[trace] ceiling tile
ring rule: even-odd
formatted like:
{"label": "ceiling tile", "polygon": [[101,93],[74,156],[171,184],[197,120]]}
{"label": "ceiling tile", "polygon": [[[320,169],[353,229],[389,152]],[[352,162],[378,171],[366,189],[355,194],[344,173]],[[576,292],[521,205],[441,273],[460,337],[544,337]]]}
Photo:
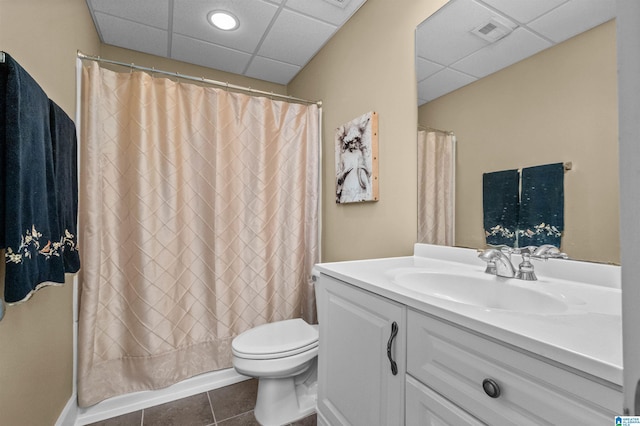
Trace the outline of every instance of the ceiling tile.
{"label": "ceiling tile", "polygon": [[416,59],[416,65],[417,81],[420,81],[432,75],[443,68],[443,66],[427,60],[418,56]]}
{"label": "ceiling tile", "polygon": [[556,42],[560,42],[572,37],[598,25],[615,18],[616,10],[615,0],[572,0],[533,21],[528,26],[534,30]]}
{"label": "ceiling tile", "polygon": [[551,46],[550,42],[523,28],[519,28],[504,38],[495,43],[484,48],[451,65],[451,68],[479,78],[486,76],[535,54]]}
{"label": "ceiling tile", "polygon": [[[130,49],[244,75],[281,84],[287,84],[297,73],[356,11],[367,0],[86,0],[97,30],[102,42]],[[237,16],[241,22],[238,29],[229,32],[216,29],[208,21],[208,14],[215,10],[226,10]]]}
{"label": "ceiling tile", "polygon": [[[253,53],[278,10],[278,6],[261,0],[174,0],[174,14],[173,31],[176,33],[245,52]],[[207,15],[214,10],[224,10],[232,13],[240,19],[239,27],[232,31],[225,31],[217,29],[208,22]]]}
{"label": "ceiling tile", "polygon": [[[465,84],[465,75],[480,78],[506,67],[587,30],[615,18],[615,0],[451,0],[438,11],[419,25],[416,31],[416,73],[419,90],[419,105],[446,93],[449,86],[453,90],[462,86],[453,83],[457,80]],[[511,24],[517,27],[512,33],[492,44],[488,43],[475,49],[469,42],[470,30],[482,25],[476,20],[480,16],[488,17],[486,10],[491,10],[491,14],[512,19]],[[425,79],[421,72],[425,64],[421,59],[427,59],[448,66]],[[464,73],[453,77],[449,73],[456,70]],[[485,11],[479,10],[478,5],[484,6]]]}
{"label": "ceiling tile", "polygon": [[279,15],[277,20],[269,31],[258,53],[260,56],[267,57],[294,65],[304,66],[326,42],[337,29],[336,27],[314,19],[309,18],[304,15],[284,9]]}
{"label": "ceiling tile", "polygon": [[418,83],[418,97],[427,101],[430,101],[459,88],[471,83],[476,80],[474,77],[450,69],[446,68]]}
{"label": "ceiling tile", "polygon": [[242,74],[247,65],[251,59],[251,55],[242,52],[194,39],[179,35],[174,35],[172,42],[172,58],[178,60],[203,66],[237,74]]}
{"label": "ceiling tile", "polygon": [[451,0],[446,6],[438,11],[421,24],[416,31],[416,37],[420,42],[416,49],[419,56],[443,65],[449,65],[485,46],[489,43],[470,32],[493,17],[499,17],[502,23],[508,24],[512,28],[516,28],[516,24],[487,8],[472,0]]}
{"label": "ceiling tile", "polygon": [[91,7],[95,12],[100,12],[161,29],[168,30],[169,14],[169,4],[168,0],[138,0],[134,1],[128,0],[90,0]]}
{"label": "ceiling tile", "polygon": [[100,28],[100,32],[104,43],[110,44],[121,47],[160,56],[167,56],[167,49],[168,35],[167,31],[159,29],[101,13],[96,12],[94,16],[96,20],[96,25]]}
{"label": "ceiling tile", "polygon": [[246,76],[265,80],[285,85],[300,71],[301,67],[288,64],[259,56],[254,57],[245,74]]}
{"label": "ceiling tile", "polygon": [[361,0],[344,0],[342,6],[331,0],[327,0],[321,1],[317,0],[313,1],[305,0],[288,0],[285,5],[286,8],[294,10],[338,26],[347,21],[364,2]]}
{"label": "ceiling tile", "polygon": [[505,14],[521,23],[527,23],[545,13],[567,1],[568,0],[486,0],[482,0],[487,4],[499,10]]}

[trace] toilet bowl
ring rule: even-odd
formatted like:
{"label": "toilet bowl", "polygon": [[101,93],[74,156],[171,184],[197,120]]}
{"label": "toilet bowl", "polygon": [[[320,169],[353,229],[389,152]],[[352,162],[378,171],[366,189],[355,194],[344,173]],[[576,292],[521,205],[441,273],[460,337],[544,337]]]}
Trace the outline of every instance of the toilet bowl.
{"label": "toilet bowl", "polygon": [[257,421],[264,426],[277,426],[287,424],[313,414],[316,408],[317,384],[318,327],[307,323],[301,319],[291,319],[258,326],[239,335],[232,341],[232,363],[238,373],[258,379],[258,393],[254,413]]}

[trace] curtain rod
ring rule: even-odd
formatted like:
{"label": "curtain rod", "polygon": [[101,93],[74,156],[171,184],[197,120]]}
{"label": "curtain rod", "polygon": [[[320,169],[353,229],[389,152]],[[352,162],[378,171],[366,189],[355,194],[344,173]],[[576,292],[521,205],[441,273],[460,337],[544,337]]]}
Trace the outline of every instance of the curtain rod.
{"label": "curtain rod", "polygon": [[154,74],[159,74],[171,77],[194,81],[237,91],[246,92],[257,95],[261,95],[272,98],[277,98],[293,102],[307,104],[315,104],[321,107],[323,101],[312,101],[285,95],[250,88],[219,81],[204,78],[185,75],[175,72],[170,72],[136,65],[132,63],[127,63],[105,59],[95,56],[87,55],[77,50],[77,57],[81,59],[121,66]]}
{"label": "curtain rod", "polygon": [[434,131],[447,134],[450,135],[454,135],[454,132],[452,131],[443,130],[425,126],[419,125],[418,124],[418,129],[421,130],[430,131]]}

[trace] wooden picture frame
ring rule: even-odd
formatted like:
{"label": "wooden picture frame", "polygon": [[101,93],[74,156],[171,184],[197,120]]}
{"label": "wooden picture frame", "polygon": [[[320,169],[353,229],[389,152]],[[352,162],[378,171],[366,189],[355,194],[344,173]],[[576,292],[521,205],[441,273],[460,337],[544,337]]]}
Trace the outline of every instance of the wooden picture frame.
{"label": "wooden picture frame", "polygon": [[372,111],[354,119],[337,128],[335,138],[336,194],[336,203],[341,204],[379,201],[378,166],[378,114]]}

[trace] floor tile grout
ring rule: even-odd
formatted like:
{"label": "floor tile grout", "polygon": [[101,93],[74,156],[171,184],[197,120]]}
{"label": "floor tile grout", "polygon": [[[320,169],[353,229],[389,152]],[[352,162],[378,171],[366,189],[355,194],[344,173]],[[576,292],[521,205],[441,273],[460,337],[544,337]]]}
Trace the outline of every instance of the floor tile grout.
{"label": "floor tile grout", "polygon": [[234,415],[230,417],[224,419],[220,422],[224,422],[223,423],[229,420],[231,420],[237,418],[241,416],[243,416],[249,413],[253,413],[253,410],[250,410],[248,411]]}
{"label": "floor tile grout", "polygon": [[206,393],[208,401],[209,401],[209,405],[213,418],[213,424],[208,426],[217,426],[217,421],[215,413],[211,399],[211,396],[209,392],[208,391],[204,393]]}

